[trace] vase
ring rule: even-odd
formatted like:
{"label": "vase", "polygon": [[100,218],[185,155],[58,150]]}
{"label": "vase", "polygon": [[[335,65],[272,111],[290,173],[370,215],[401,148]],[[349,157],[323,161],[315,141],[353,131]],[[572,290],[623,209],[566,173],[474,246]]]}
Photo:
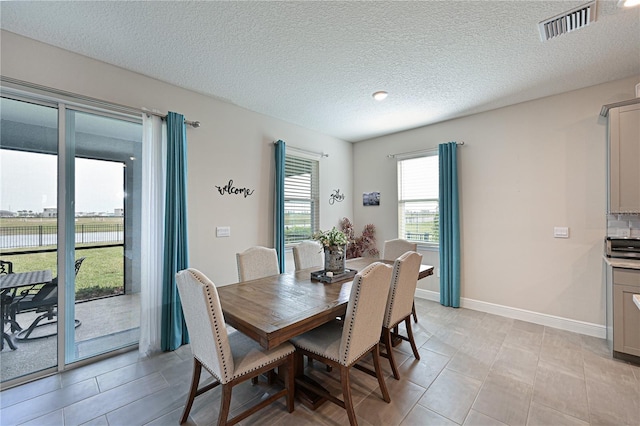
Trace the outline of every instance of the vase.
{"label": "vase", "polygon": [[324,264],[324,268],[325,272],[331,272],[334,274],[339,274],[344,273],[345,269],[346,261],[346,246],[330,246],[324,248],[325,259]]}

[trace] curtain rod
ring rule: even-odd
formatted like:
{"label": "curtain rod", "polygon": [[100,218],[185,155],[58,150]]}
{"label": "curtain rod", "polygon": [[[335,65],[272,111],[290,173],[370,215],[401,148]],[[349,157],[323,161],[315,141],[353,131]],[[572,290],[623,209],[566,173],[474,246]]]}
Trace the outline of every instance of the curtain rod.
{"label": "curtain rod", "polygon": [[[427,149],[401,153],[389,154],[387,156],[388,158],[392,158],[408,156],[416,155],[424,153],[429,153],[434,151],[437,150],[437,147]],[[465,145],[465,141],[461,141],[459,142],[455,142],[455,144],[461,146]]]}
{"label": "curtain rod", "polygon": [[[17,89],[26,88],[42,92],[46,95],[51,94],[68,98],[74,101],[79,101],[86,102],[118,112],[129,113],[135,113],[158,116],[162,118],[166,118],[167,114],[148,110],[105,101],[99,99],[45,86],[4,76],[0,76],[0,82],[18,86],[12,88]],[[196,128],[201,126],[200,121],[192,121],[184,119],[186,124]]]}
{"label": "curtain rod", "polygon": [[[323,152],[316,152],[299,148],[294,147],[292,146],[286,145],[286,150],[291,150],[299,152],[305,154],[317,156],[321,158],[330,156],[329,155]],[[276,145],[278,141],[274,141],[273,144]]]}

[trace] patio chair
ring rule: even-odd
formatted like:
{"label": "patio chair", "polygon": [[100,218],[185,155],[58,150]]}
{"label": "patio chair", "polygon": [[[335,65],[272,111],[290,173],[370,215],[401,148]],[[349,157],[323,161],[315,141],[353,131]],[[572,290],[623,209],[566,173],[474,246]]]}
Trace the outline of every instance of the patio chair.
{"label": "patio chair", "polygon": [[[32,293],[33,289],[21,292],[22,297],[18,298],[12,302],[9,309],[11,318],[17,326],[17,330],[16,339],[21,341],[38,339],[52,336],[57,334],[57,330],[51,333],[43,335],[31,336],[34,330],[38,327],[49,325],[56,322],[53,318],[57,316],[58,290],[58,277],[55,277],[53,280],[45,284],[36,292]],[[36,317],[27,329],[23,329],[16,321],[17,314],[27,311],[43,312],[42,314]],[[84,256],[75,261],[75,275],[76,277],[85,258]],[[81,323],[78,319],[74,319],[76,329]],[[45,319],[49,320],[48,322],[40,323]]]}

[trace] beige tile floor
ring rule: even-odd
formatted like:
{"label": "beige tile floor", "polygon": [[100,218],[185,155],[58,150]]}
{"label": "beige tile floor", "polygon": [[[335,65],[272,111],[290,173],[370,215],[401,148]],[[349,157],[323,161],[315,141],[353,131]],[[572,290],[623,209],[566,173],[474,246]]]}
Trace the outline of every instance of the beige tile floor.
{"label": "beige tile floor", "polygon": [[[391,377],[388,363],[383,366],[392,400],[389,405],[381,399],[376,380],[358,371],[352,372],[353,396],[359,423],[365,425],[640,425],[640,367],[612,359],[604,340],[465,309],[449,309],[430,301],[416,300],[420,322],[414,326],[422,360],[415,360],[408,345],[403,343],[397,350],[402,378],[398,381]],[[186,398],[192,367],[189,346],[183,346],[177,351],[141,359],[135,351],[4,391],[0,395],[0,424],[5,425],[21,424],[36,425],[176,425]],[[288,414],[280,401],[241,422],[246,425],[342,425],[348,423],[344,410],[327,403],[314,412],[297,402],[294,413]],[[218,388],[196,399],[188,425],[212,425],[217,419],[220,392]],[[246,383],[234,389],[231,414],[273,391],[262,381],[256,386]],[[306,372],[332,391],[339,391],[339,382],[335,372],[329,374],[320,363],[314,363]]]}

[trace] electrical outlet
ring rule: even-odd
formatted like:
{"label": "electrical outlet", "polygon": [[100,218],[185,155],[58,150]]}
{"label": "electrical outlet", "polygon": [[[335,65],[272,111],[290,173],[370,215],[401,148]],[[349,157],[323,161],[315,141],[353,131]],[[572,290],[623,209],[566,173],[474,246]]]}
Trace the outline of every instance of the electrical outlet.
{"label": "electrical outlet", "polygon": [[216,237],[230,237],[230,227],[228,226],[225,226],[221,227],[216,227]]}
{"label": "electrical outlet", "polygon": [[567,227],[554,227],[554,238],[569,238],[569,228]]}

